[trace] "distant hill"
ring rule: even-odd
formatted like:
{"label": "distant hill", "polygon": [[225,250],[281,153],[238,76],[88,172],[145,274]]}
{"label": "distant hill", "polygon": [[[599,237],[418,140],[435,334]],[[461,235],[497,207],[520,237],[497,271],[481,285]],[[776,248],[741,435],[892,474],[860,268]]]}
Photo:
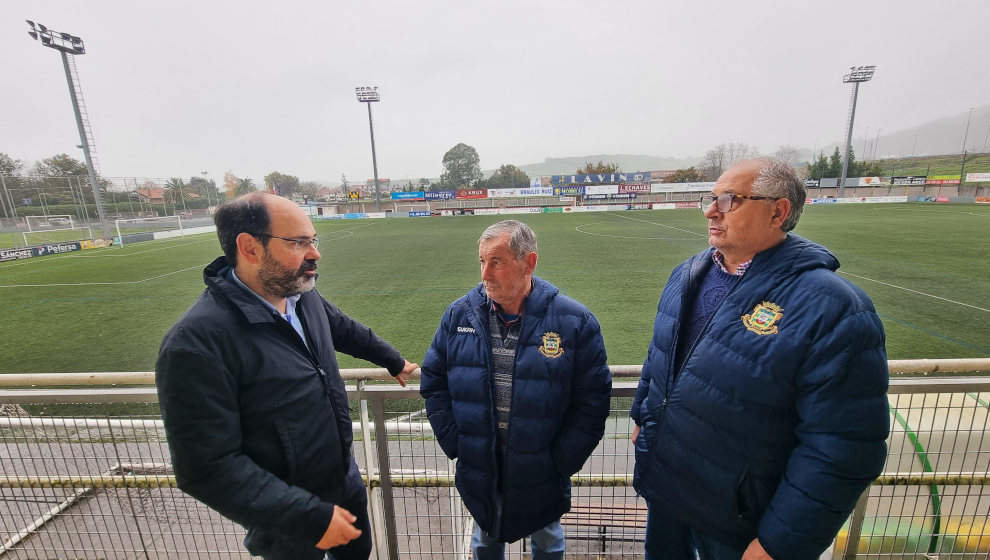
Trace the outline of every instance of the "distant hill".
{"label": "distant hill", "polygon": [[[886,135],[881,135],[875,151],[877,159],[895,156],[912,156],[961,153],[964,133],[969,110],[958,114],[930,121],[921,125]],[[987,152],[987,134],[990,121],[990,105],[984,105],[973,109],[966,148],[970,152]],[[857,151],[862,148],[856,144]],[[867,139],[868,143],[876,139]]]}
{"label": "distant hill", "polygon": [[630,172],[636,171],[669,170],[693,166],[700,161],[701,157],[681,158],[628,154],[599,154],[593,155],[570,157],[548,157],[541,163],[519,165],[517,166],[531,177],[537,176],[574,173],[577,169],[583,168],[587,162],[595,163],[601,161],[607,163],[616,163],[621,171]]}

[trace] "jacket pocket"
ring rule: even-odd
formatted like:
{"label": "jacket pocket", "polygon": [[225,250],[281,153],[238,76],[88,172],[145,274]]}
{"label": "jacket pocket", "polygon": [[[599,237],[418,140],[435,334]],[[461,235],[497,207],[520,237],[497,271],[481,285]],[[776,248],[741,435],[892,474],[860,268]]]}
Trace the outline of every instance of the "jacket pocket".
{"label": "jacket pocket", "polygon": [[773,488],[747,470],[741,473],[737,482],[735,496],[735,508],[739,518],[747,520],[758,520],[765,510],[772,496]]}

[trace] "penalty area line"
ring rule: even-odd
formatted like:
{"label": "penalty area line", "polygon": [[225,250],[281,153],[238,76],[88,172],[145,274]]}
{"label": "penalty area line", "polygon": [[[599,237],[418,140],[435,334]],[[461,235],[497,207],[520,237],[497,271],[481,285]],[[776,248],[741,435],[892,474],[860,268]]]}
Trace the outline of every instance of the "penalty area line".
{"label": "penalty area line", "polygon": [[201,264],[162,274],[139,280],[129,281],[107,282],[60,283],[40,284],[26,284],[0,285],[0,288],[22,288],[45,287],[69,287],[102,286],[129,285],[139,284],[170,276],[195,269],[200,269],[206,266],[206,264]]}
{"label": "penalty area line", "polygon": [[886,286],[898,289],[939,300],[985,312],[990,312],[990,309],[988,309],[950,299],[901,286],[896,285],[870,278],[846,272],[840,270],[839,273],[845,275],[873,282]]}

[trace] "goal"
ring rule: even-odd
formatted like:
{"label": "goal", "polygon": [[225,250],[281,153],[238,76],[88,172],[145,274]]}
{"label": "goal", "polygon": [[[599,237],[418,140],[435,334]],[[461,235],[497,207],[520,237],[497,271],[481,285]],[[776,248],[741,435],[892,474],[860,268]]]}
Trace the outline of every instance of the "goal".
{"label": "goal", "polygon": [[115,220],[115,226],[117,235],[115,241],[118,246],[156,239],[183,235],[183,229],[181,217],[176,215],[171,216],[151,217]]}
{"label": "goal", "polygon": [[40,215],[38,216],[26,216],[25,220],[28,232],[41,231],[49,231],[57,229],[74,229],[73,217],[70,215]]}
{"label": "goal", "polygon": [[27,230],[22,233],[25,246],[40,244],[73,241],[84,239],[92,239],[93,235],[89,225],[77,225],[71,215],[42,215],[38,216],[29,216],[25,217]]}
{"label": "goal", "polygon": [[429,203],[422,202],[424,203],[417,203],[395,204],[395,211],[398,213],[414,211],[424,211],[429,212],[431,209]]}

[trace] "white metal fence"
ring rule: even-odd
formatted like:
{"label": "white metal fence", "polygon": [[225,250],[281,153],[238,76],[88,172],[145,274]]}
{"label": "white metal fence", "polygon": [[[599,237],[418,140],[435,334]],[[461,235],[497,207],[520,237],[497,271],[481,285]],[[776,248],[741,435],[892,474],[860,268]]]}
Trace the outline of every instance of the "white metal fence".
{"label": "white metal fence", "polygon": [[[0,374],[0,418],[0,558],[211,558],[248,557],[240,543],[244,531],[176,489],[157,405],[152,373]],[[890,395],[892,430],[885,473],[866,493],[834,544],[833,556],[986,558],[990,550],[990,497],[985,490],[990,472],[990,377],[892,377]],[[417,390],[367,384],[368,379],[384,376],[382,370],[344,370],[345,377],[360,380],[348,389],[354,406],[355,455],[369,485],[377,558],[467,558],[471,520],[453,488],[453,468],[434,441]],[[585,466],[573,479],[573,512],[564,517],[569,558],[642,558],[646,506],[631,488],[633,461],[628,414],[639,366],[616,366],[611,412],[604,437]],[[891,362],[891,372],[959,372],[990,371],[990,360],[937,360],[918,362]],[[525,556],[526,542],[508,546],[509,557]],[[93,385],[98,387],[62,389],[55,386]]]}

